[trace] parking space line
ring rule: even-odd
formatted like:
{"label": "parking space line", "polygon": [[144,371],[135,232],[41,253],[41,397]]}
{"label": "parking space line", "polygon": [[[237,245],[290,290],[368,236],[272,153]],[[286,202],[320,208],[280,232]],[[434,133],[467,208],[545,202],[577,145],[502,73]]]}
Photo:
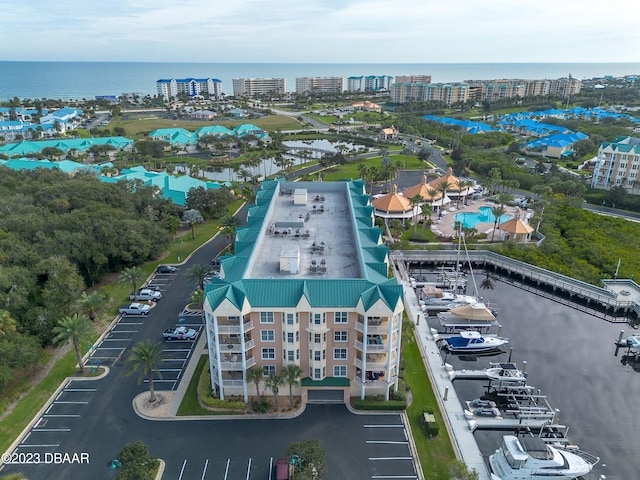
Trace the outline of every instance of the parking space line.
{"label": "parking space line", "polygon": [[374,479],[416,479],[419,477],[416,475],[372,475],[371,478]]}
{"label": "parking space line", "polygon": [[68,432],[72,430],[69,428],[52,428],[48,429],[35,427],[33,431],[38,432]]}
{"label": "parking space line", "polygon": [[181,369],[158,369],[155,371],[166,372],[180,372],[183,370]]}
{"label": "parking space line", "polygon": [[[122,347],[104,347],[100,346],[95,349],[97,350],[122,350]],[[131,340],[126,340],[129,341]]]}
{"label": "parking space line", "polygon": [[57,401],[57,400],[53,402],[56,404],[87,404],[90,402],[86,401]]}
{"label": "parking space line", "polygon": [[206,459],[204,466],[203,471],[201,478],[201,480],[204,480],[205,478],[206,472],[208,467],[209,459]]}
{"label": "parking space line", "polygon": [[76,418],[81,416],[77,414],[76,414],[45,414],[41,417],[46,418]]}
{"label": "parking space line", "polygon": [[270,457],[269,475],[269,479],[267,480],[271,480],[273,468],[273,457]]}
{"label": "parking space line", "polygon": [[92,389],[87,388],[85,389],[81,388],[77,388],[69,389],[71,388],[67,388],[62,391],[67,392],[95,392],[98,390],[94,388]]}
{"label": "parking space line", "polygon": [[163,351],[168,352],[189,352],[192,350],[190,349],[166,349]]}
{"label": "parking space line", "polygon": [[406,441],[388,441],[380,440],[382,441],[372,440],[367,440],[366,443],[369,444],[391,444],[402,445],[406,445],[410,442]]}
{"label": "parking space line", "polygon": [[61,445],[57,444],[26,444],[22,443],[16,448],[43,448],[58,447]]}
{"label": "parking space line", "polygon": [[369,457],[369,460],[371,461],[382,460],[380,461],[397,460],[409,460],[413,461],[413,457]]}
{"label": "parking space line", "polygon": [[230,459],[227,459],[227,462],[225,470],[224,480],[227,480],[228,476],[229,469],[230,465]]}
{"label": "parking space line", "polygon": [[253,459],[249,458],[248,465],[247,469],[246,480],[249,480],[250,476],[250,473],[252,460]]}
{"label": "parking space line", "polygon": [[187,459],[185,459],[182,466],[178,480],[181,480],[184,473],[185,467],[186,467]]}
{"label": "parking space line", "polygon": [[47,409],[46,409],[44,413],[47,414],[48,414],[48,413],[51,409],[53,407],[53,403],[51,403]]}
{"label": "parking space line", "polygon": [[365,428],[404,428],[404,424],[372,424],[370,425],[364,425]]}
{"label": "parking space line", "polygon": [[117,330],[113,329],[108,333],[112,334],[117,333],[136,333],[139,331],[137,330]]}
{"label": "parking space line", "polygon": [[121,321],[117,323],[118,327],[120,325],[128,325],[126,326],[133,325],[142,325],[145,323],[141,322],[126,322],[126,323]]}

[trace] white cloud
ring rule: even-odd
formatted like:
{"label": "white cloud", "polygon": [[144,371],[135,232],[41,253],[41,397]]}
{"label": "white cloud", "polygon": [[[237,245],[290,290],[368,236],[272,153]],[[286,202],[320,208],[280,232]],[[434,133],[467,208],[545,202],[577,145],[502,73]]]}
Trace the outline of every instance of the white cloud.
{"label": "white cloud", "polygon": [[26,2],[0,0],[4,25],[0,32],[0,58],[7,60],[54,60],[230,62],[376,62],[380,63],[501,62],[594,62],[639,61],[640,30],[636,28],[634,16],[619,14],[630,9],[629,0],[611,0],[607,2],[542,0],[523,2],[500,0],[385,0],[237,0],[233,1],[213,0],[112,0],[105,2],[86,0],[33,0]]}

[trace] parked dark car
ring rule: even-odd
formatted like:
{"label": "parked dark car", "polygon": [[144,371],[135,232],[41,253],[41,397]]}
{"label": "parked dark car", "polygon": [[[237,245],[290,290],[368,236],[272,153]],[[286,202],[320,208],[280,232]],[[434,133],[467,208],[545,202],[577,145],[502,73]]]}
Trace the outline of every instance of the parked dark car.
{"label": "parked dark car", "polygon": [[176,271],[176,267],[169,265],[160,265],[159,267],[158,265],[156,272],[159,273],[173,273]]}

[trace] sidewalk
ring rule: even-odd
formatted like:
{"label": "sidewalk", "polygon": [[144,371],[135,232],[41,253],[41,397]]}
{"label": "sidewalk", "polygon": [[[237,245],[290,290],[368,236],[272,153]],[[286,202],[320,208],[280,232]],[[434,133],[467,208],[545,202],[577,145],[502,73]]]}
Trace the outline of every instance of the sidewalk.
{"label": "sidewalk", "polygon": [[166,417],[175,417],[184,397],[195,370],[202,354],[208,353],[206,346],[207,338],[206,332],[203,329],[191,356],[188,364],[184,371],[178,386],[174,394],[170,404],[166,412]]}
{"label": "sidewalk", "polygon": [[413,323],[424,363],[446,423],[446,427],[458,457],[471,469],[475,469],[479,475],[479,480],[490,480],[490,474],[481,453],[473,434],[464,415],[464,410],[455,390],[428,324],[420,307],[414,290],[406,280],[406,272],[398,272],[394,265],[395,274],[399,283],[403,285],[407,315]]}

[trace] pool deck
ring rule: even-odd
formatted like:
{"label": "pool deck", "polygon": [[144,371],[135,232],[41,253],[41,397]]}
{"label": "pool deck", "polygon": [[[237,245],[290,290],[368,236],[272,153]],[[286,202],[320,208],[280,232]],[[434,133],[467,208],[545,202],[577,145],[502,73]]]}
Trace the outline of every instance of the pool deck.
{"label": "pool deck", "polygon": [[[498,206],[495,202],[484,200],[478,200],[474,201],[469,201],[469,204],[465,206],[461,205],[457,210],[453,202],[449,209],[443,210],[441,220],[435,219],[430,229],[437,235],[444,237],[455,237],[456,232],[453,226],[454,221],[454,216],[459,213],[475,213],[479,212],[480,207],[486,206],[491,207]],[[491,221],[486,223],[479,223],[475,226],[478,233],[485,233],[490,236],[494,226]],[[513,207],[505,206],[506,214],[512,217],[518,207]]]}

